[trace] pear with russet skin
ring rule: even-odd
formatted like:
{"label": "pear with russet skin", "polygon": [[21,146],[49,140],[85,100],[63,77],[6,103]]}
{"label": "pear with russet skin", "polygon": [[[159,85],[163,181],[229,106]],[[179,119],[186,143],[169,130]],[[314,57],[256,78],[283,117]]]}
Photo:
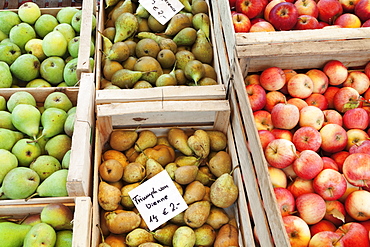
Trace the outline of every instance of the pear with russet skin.
{"label": "pear with russet skin", "polygon": [[111,233],[118,234],[122,234],[127,233],[138,227],[140,224],[142,219],[139,215],[132,211],[118,210],[114,210],[116,211],[106,212],[104,216],[106,220],[107,226]]}
{"label": "pear with russet skin", "polygon": [[230,156],[227,152],[223,151],[219,151],[213,156],[212,157],[207,164],[210,170],[216,177],[220,177],[222,174],[226,173],[230,173],[232,169],[232,161]]}
{"label": "pear with russet skin", "polygon": [[238,188],[234,182],[233,178],[230,174],[226,173],[225,173],[216,179],[216,181],[211,185],[210,190],[210,198],[212,203],[216,206],[222,208],[226,208],[230,206],[235,202],[238,197],[238,192],[239,194]]}
{"label": "pear with russet skin", "polygon": [[147,148],[154,147],[157,143],[157,137],[155,133],[149,130],[142,130],[144,131],[140,131],[139,134],[138,138],[135,143],[135,150],[138,152],[145,150]]}
{"label": "pear with russet skin", "polygon": [[197,32],[194,28],[190,27],[186,27],[178,32],[173,39],[173,41],[178,45],[176,46],[189,45],[193,45],[197,37]]}
{"label": "pear with russet skin", "polygon": [[199,130],[201,129],[197,130],[196,130],[193,135],[188,138],[187,142],[189,147],[192,149],[196,156],[200,157],[201,158],[205,158],[209,155],[210,151],[210,140],[208,134],[203,130]]}
{"label": "pear with russet skin", "polygon": [[208,3],[204,0],[196,0],[192,1],[192,12],[194,15],[198,13],[208,13],[208,7],[209,9]]}
{"label": "pear with russet skin", "polygon": [[112,75],[111,82],[112,84],[124,89],[131,88],[132,88],[135,83],[140,80],[140,79],[143,75],[143,72],[126,69],[121,69],[117,71]]}
{"label": "pear with russet skin", "polygon": [[194,181],[192,182],[186,186],[185,191],[183,197],[186,203],[189,205],[197,201],[198,201],[202,200],[206,192],[205,187],[203,184],[198,181]]}
{"label": "pear with russet skin", "polygon": [[189,184],[194,181],[199,170],[197,166],[181,166],[183,167],[178,167],[174,172],[174,179],[176,182],[180,184],[185,185]]}
{"label": "pear with russet skin", "polygon": [[138,21],[135,15],[131,13],[125,12],[118,16],[117,20],[115,22],[115,27],[116,31],[114,41],[114,43],[121,41],[124,41],[135,34],[137,32],[139,25]]}
{"label": "pear with russet skin", "polygon": [[137,228],[133,230],[126,235],[126,244],[129,246],[139,246],[140,244],[149,243],[154,243],[155,241],[155,240],[152,233],[144,229],[140,228]]}
{"label": "pear with russet skin", "polygon": [[172,245],[172,241],[174,233],[179,227],[180,226],[173,224],[169,223],[164,226],[165,227],[158,228],[158,229],[154,231],[154,238],[160,243],[164,245],[168,246]]}
{"label": "pear with russet skin", "polygon": [[36,136],[39,132],[40,122],[41,118],[41,114],[39,110],[34,106],[26,104],[20,104],[16,105],[12,112],[12,123],[14,127],[18,130],[35,139],[36,139]]}
{"label": "pear with russet skin", "polygon": [[164,33],[165,35],[174,36],[181,30],[185,28],[193,26],[189,18],[185,14],[179,13],[174,16],[173,16],[168,24],[166,29]]}
{"label": "pear with russet skin", "polygon": [[155,83],[158,77],[163,74],[163,70],[161,66],[158,61],[154,58],[149,56],[144,56],[139,58],[136,62],[134,66],[134,70],[143,72],[143,73],[140,79],[150,82],[153,86]]}
{"label": "pear with russet skin", "polygon": [[195,245],[198,246],[213,246],[213,244],[215,240],[217,234],[215,230],[210,225],[206,224],[205,224],[200,227],[195,229],[194,228],[195,238],[196,238]]}
{"label": "pear with russet skin", "polygon": [[111,147],[116,150],[119,151],[123,151],[127,150],[132,147],[133,147],[138,137],[138,133],[136,131],[132,130],[115,130],[111,133],[109,142]]}
{"label": "pear with russet skin", "polygon": [[176,69],[182,69],[180,70],[184,71],[186,64],[190,61],[195,60],[195,56],[194,55],[191,51],[187,50],[182,50],[175,53],[176,61]]}
{"label": "pear with russet skin", "polygon": [[191,52],[194,54],[195,58],[203,63],[211,64],[213,60],[213,49],[212,45],[209,41],[205,33],[201,28],[197,32],[197,38],[192,46]]}
{"label": "pear with russet skin", "polygon": [[201,200],[203,201],[197,201],[189,205],[184,214],[184,219],[187,225],[193,228],[198,228],[205,224],[210,212],[211,204],[209,201]]}

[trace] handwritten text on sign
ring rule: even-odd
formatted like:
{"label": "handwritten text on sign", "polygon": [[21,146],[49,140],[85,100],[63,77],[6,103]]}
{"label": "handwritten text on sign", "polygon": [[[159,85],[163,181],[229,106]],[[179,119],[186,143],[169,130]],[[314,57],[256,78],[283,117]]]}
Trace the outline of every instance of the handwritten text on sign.
{"label": "handwritten text on sign", "polygon": [[179,1],[177,0],[139,0],[139,2],[155,19],[163,25],[164,25],[176,14],[185,6]]}
{"label": "handwritten text on sign", "polygon": [[129,192],[129,195],[138,210],[151,231],[155,229],[175,216],[183,211],[188,207],[186,203],[169,176],[166,170],[165,170],[148,180]]}

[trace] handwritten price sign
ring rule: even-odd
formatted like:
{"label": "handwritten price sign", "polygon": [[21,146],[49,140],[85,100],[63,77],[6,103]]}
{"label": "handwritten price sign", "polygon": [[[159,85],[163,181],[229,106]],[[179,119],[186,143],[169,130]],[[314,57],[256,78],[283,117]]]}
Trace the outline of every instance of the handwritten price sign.
{"label": "handwritten price sign", "polygon": [[185,6],[179,1],[177,0],[139,0],[139,2],[153,17],[163,25],[164,25],[176,14]]}
{"label": "handwritten price sign", "polygon": [[129,192],[129,195],[149,228],[152,231],[178,214],[184,211],[188,207],[186,203],[169,176],[166,170],[165,170],[148,180]]}

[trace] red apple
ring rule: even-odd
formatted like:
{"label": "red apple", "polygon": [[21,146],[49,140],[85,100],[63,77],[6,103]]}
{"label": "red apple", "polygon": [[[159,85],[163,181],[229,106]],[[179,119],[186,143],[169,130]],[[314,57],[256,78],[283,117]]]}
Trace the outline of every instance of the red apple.
{"label": "red apple", "polygon": [[308,246],[309,242],[311,238],[310,230],[308,225],[304,220],[297,216],[291,215],[283,217],[283,221],[290,243],[291,246],[295,246],[299,247]]}
{"label": "red apple", "polygon": [[288,189],[280,187],[275,187],[274,190],[275,198],[276,196],[277,205],[282,216],[285,216],[293,214],[295,209],[295,199],[291,192]]}
{"label": "red apple", "polygon": [[345,222],[346,214],[347,214],[343,203],[342,203],[338,200],[335,200],[331,201],[325,201],[326,205],[326,213],[324,217],[324,219],[325,219],[333,223],[337,227],[341,225]]}
{"label": "red apple", "polygon": [[268,171],[270,178],[272,184],[274,188],[280,187],[282,188],[286,188],[287,186],[287,177],[283,170],[281,169],[270,166],[268,166]]}
{"label": "red apple", "polygon": [[291,99],[287,100],[287,103],[292,104],[297,106],[300,111],[303,107],[308,106],[307,101],[306,103],[303,99],[297,98],[289,98]]}
{"label": "red apple", "polygon": [[313,93],[315,93],[324,94],[327,89],[329,84],[329,80],[325,73],[321,70],[317,69],[311,69],[305,73],[311,78],[311,79],[313,82]]}
{"label": "red apple", "polygon": [[324,22],[319,20],[319,29],[322,29],[327,27],[330,26],[328,23]]}
{"label": "red apple", "polygon": [[360,189],[360,187],[355,186],[348,182],[348,181],[346,178],[347,183],[347,187],[346,191],[342,197],[337,201],[340,201],[341,203],[345,203],[345,201],[349,194]]}
{"label": "red apple", "polygon": [[315,128],[317,130],[321,129],[323,125],[324,121],[324,115],[323,111],[319,108],[315,106],[312,106],[308,105],[300,110],[300,113],[299,126],[303,127],[307,127],[307,126]]}
{"label": "red apple", "polygon": [[235,13],[233,14],[232,15],[232,20],[235,32],[239,33],[240,32],[249,32],[250,28],[251,28],[251,24],[249,19],[245,14],[241,13]]}
{"label": "red apple", "polygon": [[370,19],[370,0],[359,0],[355,6],[354,12],[356,16],[358,16],[363,23],[369,19]]}
{"label": "red apple", "polygon": [[328,108],[331,109],[329,108],[334,108],[334,102],[333,104],[334,98],[334,96],[338,90],[341,88],[333,86],[329,86],[325,92],[324,95],[327,98],[328,102]]}
{"label": "red apple", "polygon": [[322,139],[320,134],[318,130],[312,127],[308,126],[304,127],[301,127],[294,132],[293,136],[292,141],[298,151],[309,150],[318,151],[321,145]]}
{"label": "red apple", "polygon": [[361,223],[354,222],[350,222],[345,224],[338,228],[336,232],[337,232],[345,235],[341,238],[344,244],[344,246],[353,246],[370,247],[369,234],[365,227],[360,224]]}
{"label": "red apple", "polygon": [[262,22],[258,22],[252,25],[249,31],[250,32],[274,32],[275,30],[275,29],[269,22],[265,21],[260,21]]}
{"label": "red apple", "polygon": [[368,134],[364,130],[358,129],[351,129],[347,130],[347,135],[348,139],[346,149],[347,150],[349,151],[352,146],[358,146],[362,144],[365,140],[369,140],[369,138]]}
{"label": "red apple", "polygon": [[370,78],[370,62],[368,62],[365,67],[364,69],[364,73]]}
{"label": "red apple", "polygon": [[298,20],[296,24],[293,29],[298,30],[305,30],[314,29],[318,29],[319,24],[317,19],[314,17],[310,15],[299,15]]}
{"label": "red apple", "polygon": [[354,145],[348,150],[349,152],[349,154],[356,153],[363,153],[370,154],[370,140],[365,140],[363,141],[359,144]]}
{"label": "red apple", "polygon": [[268,144],[264,151],[265,157],[267,162],[272,166],[278,168],[283,168],[288,166],[293,163],[293,162],[296,158],[296,150],[294,145],[291,141],[284,139],[275,139]]}
{"label": "red apple", "polygon": [[261,85],[265,90],[272,91],[281,89],[284,85],[286,80],[284,71],[281,68],[277,67],[271,67],[262,71],[261,75],[260,76],[260,83]]}
{"label": "red apple", "polygon": [[253,114],[254,120],[257,130],[272,130],[274,127],[271,120],[271,114],[267,111],[264,110],[254,111]]}
{"label": "red apple", "polygon": [[365,221],[370,219],[370,192],[365,190],[356,190],[358,191],[354,191],[348,195],[345,201],[345,208],[347,213],[354,219],[358,221]]}
{"label": "red apple", "polygon": [[292,69],[283,69],[284,72],[286,76],[286,83],[295,75],[298,73],[294,70]]}
{"label": "red apple", "polygon": [[306,104],[310,105],[315,106],[322,110],[324,110],[328,109],[328,101],[326,97],[322,94],[318,93],[312,93],[309,97],[304,100],[308,103]]}
{"label": "red apple", "polygon": [[345,128],[350,129],[359,129],[364,130],[368,127],[369,123],[369,118],[368,114],[366,110],[362,108],[353,108],[355,109],[351,109],[345,112],[343,116],[343,123]]}
{"label": "red apple", "polygon": [[287,2],[277,3],[270,11],[269,16],[269,22],[273,25],[276,30],[280,30],[285,31],[292,30],[298,20],[298,12],[296,7],[293,3]]}
{"label": "red apple", "polygon": [[298,73],[298,74],[293,76],[287,83],[287,89],[289,94],[293,97],[301,98],[304,99],[308,97],[312,94],[313,90],[313,83],[311,79],[308,75],[302,73]]}
{"label": "red apple", "polygon": [[358,91],[351,87],[343,87],[338,90],[338,91],[334,96],[333,100],[334,108],[341,113],[343,113],[349,110],[350,109],[355,108],[359,106],[359,100],[360,96],[358,92]]}
{"label": "red apple", "polygon": [[360,0],[339,0],[340,4],[341,3],[343,10],[343,12],[352,13],[354,12],[355,6],[359,1]]}
{"label": "red apple", "polygon": [[359,71],[350,71],[347,78],[343,83],[342,86],[345,87],[351,87],[357,90],[359,94],[363,94],[369,89],[370,83],[369,77],[363,72]]}
{"label": "red apple", "polygon": [[244,82],[246,86],[252,84],[260,84],[259,79],[260,75],[258,74],[249,74],[245,77]]}
{"label": "red apple", "polygon": [[264,150],[265,148],[268,144],[270,142],[275,139],[275,136],[268,130],[258,130],[258,133],[261,144],[262,149]]}
{"label": "red apple", "polygon": [[323,126],[327,125],[325,124],[333,123],[337,124],[341,126],[343,125],[343,118],[341,114],[337,111],[332,109],[326,109],[328,110],[323,110],[324,116],[324,122]]}
{"label": "red apple", "polygon": [[264,9],[267,4],[267,0],[236,0],[235,7],[237,12],[245,14],[249,19],[251,19],[259,15]]}
{"label": "red apple", "polygon": [[370,230],[370,220],[365,220],[367,221],[364,221],[358,222],[365,227],[369,232]]}
{"label": "red apple", "polygon": [[295,173],[293,169],[293,165],[292,164],[286,167],[281,169],[286,175],[289,179],[291,181],[292,181],[298,177]]}
{"label": "red apple", "polygon": [[253,18],[250,20],[252,25],[258,22],[267,21],[265,19],[258,17],[254,17],[256,18]]}
{"label": "red apple", "polygon": [[[336,60],[331,60],[324,64],[323,71],[328,77],[329,79],[329,85],[339,85],[343,83],[346,79],[348,75],[348,70],[346,66],[340,61]],[[333,1],[339,3],[337,0],[320,0],[320,2],[319,3],[323,1]]]}
{"label": "red apple", "polygon": [[271,115],[271,119],[274,126],[276,128],[291,130],[292,129],[296,126],[298,122],[300,117],[300,113],[298,108],[294,105],[286,103],[278,103],[272,108]]}
{"label": "red apple", "polygon": [[342,174],[337,171],[330,169],[324,169],[314,178],[313,185],[315,192],[321,196],[325,200],[326,200],[330,201],[339,199],[345,192],[346,190],[346,181]]}
{"label": "red apple", "polygon": [[319,0],[317,3],[318,10],[319,14],[318,19],[322,21],[326,22],[330,24],[333,24],[335,19],[340,15],[344,12],[343,11],[342,6],[338,0]]}
{"label": "red apple", "polygon": [[257,84],[251,84],[246,86],[246,90],[251,107],[252,111],[260,110],[263,109],[266,103],[266,92],[263,88],[263,87]]}
{"label": "red apple", "polygon": [[341,15],[336,19],[335,18],[334,24],[337,25],[341,26],[343,28],[360,28],[361,26],[361,20],[355,15],[351,13],[345,13]]}
{"label": "red apple", "polygon": [[298,0],[294,3],[297,9],[299,15],[308,15],[318,18],[318,9],[315,0]]}
{"label": "red apple", "polygon": [[338,167],[338,171],[341,172],[342,172],[342,170],[343,164],[345,160],[349,155],[351,153],[347,152],[349,151],[343,150],[342,151],[336,152],[332,154],[331,154],[330,158],[331,158],[337,163]]}
{"label": "red apple", "polygon": [[345,246],[342,240],[341,241],[342,235],[342,234],[330,231],[322,231],[312,236],[308,246],[311,247],[345,247]]}
{"label": "red apple", "polygon": [[310,228],[311,236],[313,236],[318,233],[320,232],[327,231],[335,232],[337,228],[333,223],[327,220],[323,219],[317,223],[309,226]]}
{"label": "red apple", "polygon": [[236,1],[237,0],[229,0],[229,3],[230,9],[235,9]]}
{"label": "red apple", "polygon": [[293,137],[293,133],[290,131],[292,130],[282,129],[275,128],[271,130],[271,133],[274,135],[275,139],[285,139],[291,141],[292,141]]}
{"label": "red apple", "polygon": [[322,197],[315,193],[305,193],[307,194],[303,194],[296,198],[296,208],[298,212],[299,217],[300,217],[309,225],[315,224],[322,220],[324,218],[326,211],[326,207],[324,199]]}
{"label": "red apple", "polygon": [[326,152],[331,153],[335,153],[344,150],[347,144],[348,137],[347,136],[346,130],[341,126],[337,124],[327,124],[320,129],[320,132],[322,139],[321,149]]}
{"label": "red apple", "polygon": [[293,182],[288,185],[287,189],[289,189],[295,198],[303,194],[310,193],[314,193],[313,184],[313,180],[311,179],[305,179],[298,177],[296,177]]}
{"label": "red apple", "polygon": [[320,156],[317,152],[310,150],[303,150],[295,160],[293,163],[293,168],[295,173],[300,177],[304,179],[311,179],[315,178],[322,170],[323,168],[323,162]]}
{"label": "red apple", "polygon": [[339,171],[338,165],[337,164],[332,158],[325,156],[322,157],[323,163],[323,169],[332,169],[338,171]]}
{"label": "red apple", "polygon": [[269,2],[266,6],[264,10],[264,18],[268,23],[269,21],[269,14],[272,8],[277,4],[283,2],[287,2],[284,0],[269,0]]}
{"label": "red apple", "polygon": [[284,103],[286,100],[286,98],[284,94],[279,91],[269,91],[271,92],[267,92],[266,97],[266,101],[265,110],[268,110],[266,111],[271,112],[273,107],[277,104],[280,103]]}
{"label": "red apple", "polygon": [[370,154],[362,153],[353,153],[348,156],[345,160],[342,167],[343,173],[348,182],[354,185],[354,186],[363,187],[369,187],[370,185]]}

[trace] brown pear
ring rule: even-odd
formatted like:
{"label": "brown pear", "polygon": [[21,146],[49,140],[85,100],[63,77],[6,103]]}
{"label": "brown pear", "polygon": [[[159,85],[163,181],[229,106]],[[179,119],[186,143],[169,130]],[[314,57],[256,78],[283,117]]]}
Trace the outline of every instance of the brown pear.
{"label": "brown pear", "polygon": [[114,43],[111,48],[106,55],[106,57],[107,59],[116,61],[121,62],[125,61],[129,56],[130,55],[130,51],[128,46],[125,42],[121,41]]}
{"label": "brown pear", "polygon": [[189,137],[187,141],[189,146],[197,156],[201,158],[205,158],[209,155],[210,151],[210,140],[208,135],[205,130],[198,129],[200,130],[196,130],[193,135]]}
{"label": "brown pear", "polygon": [[198,201],[189,205],[189,207],[185,210],[184,217],[185,223],[189,226],[193,228],[197,228],[202,226],[206,221],[209,215],[211,206],[211,203],[207,201]]}
{"label": "brown pear", "polygon": [[187,50],[181,50],[175,53],[176,61],[176,69],[180,69],[184,71],[186,65],[189,61],[194,60],[195,60],[195,56],[194,55],[191,51]]}
{"label": "brown pear", "polygon": [[209,78],[211,78],[215,80],[216,81],[218,80],[217,73],[214,68],[214,67],[208,64],[204,63],[203,66],[205,70],[205,72],[204,77]]}
{"label": "brown pear", "polygon": [[126,243],[125,242],[125,237],[124,235],[114,234],[110,233],[105,239],[105,243],[110,245],[112,247],[127,247]]}
{"label": "brown pear", "polygon": [[187,144],[188,137],[184,131],[185,130],[183,130],[179,128],[171,128],[168,132],[168,140],[171,145],[172,146],[176,149],[183,153],[185,155],[192,155],[193,153],[192,149],[188,146],[188,142]]}
{"label": "brown pear", "polygon": [[197,32],[197,38],[193,45],[191,50],[197,60],[202,61],[200,62],[210,64],[213,60],[213,47],[211,43],[209,41],[205,33],[201,28]]}
{"label": "brown pear", "polygon": [[163,69],[170,68],[171,68],[174,66],[176,59],[175,55],[173,51],[169,49],[161,49],[157,55],[157,59]]}
{"label": "brown pear", "polygon": [[142,32],[144,31],[149,32],[150,30],[148,23],[148,19],[146,18],[142,18],[138,16],[136,16],[138,20],[138,28],[137,32]]}
{"label": "brown pear", "polygon": [[131,0],[122,0],[117,4],[116,4],[112,10],[108,13],[108,19],[111,19],[115,23],[119,15],[126,12],[131,13],[133,13],[134,8],[133,4]]}
{"label": "brown pear", "polygon": [[107,37],[112,43],[114,40],[115,32],[115,28],[113,27],[108,27],[104,29],[102,33],[105,37]]}
{"label": "brown pear", "polygon": [[129,48],[129,55],[132,56],[136,56],[135,51],[137,43],[133,40],[130,39],[126,40],[123,42],[126,43],[126,44]]}
{"label": "brown pear", "polygon": [[137,60],[134,66],[134,70],[137,71],[146,72],[141,77],[142,80],[145,80],[149,82],[154,85],[158,77],[162,74],[163,74],[163,71],[159,63],[155,58],[148,56],[143,56]]}
{"label": "brown pear", "polygon": [[201,86],[217,85],[218,85],[218,82],[212,78],[204,77],[198,81],[198,85]]}
{"label": "brown pear", "polygon": [[170,86],[174,86],[178,84],[177,83],[176,79],[173,75],[169,74],[161,74],[157,79],[155,83],[156,87]]}
{"label": "brown pear", "polygon": [[195,246],[212,247],[215,240],[217,234],[215,230],[210,225],[206,224],[205,224],[200,227],[195,229],[194,228],[195,238],[196,238],[195,242]]}
{"label": "brown pear", "polygon": [[116,210],[118,207],[121,200],[121,194],[120,190],[116,187],[107,183],[107,182],[102,181],[99,183],[98,192],[98,200],[99,204],[103,209],[107,211]]}
{"label": "brown pear", "polygon": [[157,33],[162,32],[166,29],[166,25],[161,24],[158,20],[151,15],[148,18],[148,25],[151,31]]}
{"label": "brown pear", "polygon": [[195,83],[195,85],[197,85],[199,81],[203,78],[205,73],[203,65],[201,61],[197,60],[192,60],[188,62],[187,62],[184,68],[184,73],[186,77],[187,78]]}
{"label": "brown pear", "polygon": [[226,173],[230,173],[232,169],[232,161],[230,155],[226,152],[224,151],[220,151],[216,153],[216,155],[211,158],[207,164],[210,169],[210,170],[216,177],[220,177],[222,174]]}
{"label": "brown pear", "polygon": [[133,147],[129,148],[129,149],[125,151],[125,155],[127,158],[128,162],[127,165],[130,162],[134,162],[139,155],[140,153],[141,152],[137,152],[134,147]]}
{"label": "brown pear", "polygon": [[173,148],[169,146],[162,144],[158,144],[152,148],[147,148],[144,152],[147,157],[155,160],[160,164],[163,166],[167,165],[169,163],[173,162],[175,159],[175,152]]}
{"label": "brown pear", "polygon": [[[132,70],[134,69],[134,65],[135,65],[138,58],[134,57],[135,56],[132,56],[128,57],[125,61],[124,60],[121,64],[123,68],[128,70]],[[137,82],[134,84],[135,85]]]}
{"label": "brown pear", "polygon": [[194,181],[192,182],[186,186],[183,198],[188,205],[194,203],[194,202],[202,200],[202,199],[204,196],[206,191],[205,190],[205,186],[201,183],[198,181]]}
{"label": "brown pear", "polygon": [[208,13],[208,7],[209,9],[207,2],[204,0],[193,0],[192,3],[192,12],[194,15],[198,13]]}
{"label": "brown pear", "polygon": [[157,42],[152,39],[148,38],[145,38],[138,41],[136,46],[135,49],[136,56],[139,58],[145,56],[150,56],[154,58],[156,58],[159,52],[160,52],[160,48]]}
{"label": "brown pear", "polygon": [[155,133],[149,130],[144,130],[139,132],[139,136],[135,143],[135,150],[138,152],[143,151],[148,148],[154,147],[157,143],[157,137]]}
{"label": "brown pear", "polygon": [[222,208],[226,208],[230,206],[235,202],[238,197],[238,188],[234,182],[233,178],[230,174],[226,173],[225,173],[216,179],[216,181],[211,185],[210,190],[210,198],[213,204],[218,207]]}
{"label": "brown pear", "polygon": [[103,75],[105,79],[110,81],[111,80],[114,73],[121,69],[123,69],[123,67],[120,62],[111,60],[110,59],[106,59],[104,63],[103,71]]}
{"label": "brown pear", "polygon": [[146,172],[145,167],[139,163],[135,162],[131,162],[133,163],[129,163],[124,170],[122,178],[125,182],[129,183],[133,183],[141,181],[143,179],[144,179]]}
{"label": "brown pear", "polygon": [[225,210],[225,209],[213,206],[212,206],[208,217],[206,223],[213,227],[214,229],[218,230],[223,225],[229,222],[229,217]]}
{"label": "brown pear", "polygon": [[192,82],[190,80],[186,78],[184,71],[181,69],[176,69],[175,71],[175,75],[178,85],[186,85],[190,83]]}
{"label": "brown pear", "polygon": [[172,245],[172,241],[174,233],[179,227],[180,226],[170,223],[166,225],[165,226],[154,231],[153,235],[156,240],[160,243],[168,246]]}
{"label": "brown pear", "polygon": [[143,80],[140,80],[134,84],[133,88],[136,89],[151,88],[153,88],[153,85],[148,82]]}
{"label": "brown pear", "polygon": [[194,181],[196,177],[198,171],[198,167],[196,166],[183,166],[177,168],[174,173],[174,178],[177,183],[184,185],[188,184]]}
{"label": "brown pear", "polygon": [[116,211],[107,212],[105,213],[105,217],[107,224],[107,226],[111,233],[118,234],[122,234],[127,233],[131,231],[139,226],[141,221],[141,217],[139,215],[132,211],[118,210],[114,210]]}
{"label": "brown pear", "polygon": [[234,246],[239,246],[238,241],[238,229],[234,226],[233,225],[228,223],[228,224],[223,225],[219,230],[218,232],[213,246],[215,247]]}
{"label": "brown pear", "polygon": [[110,182],[115,182],[119,181],[122,177],[124,168],[123,167],[120,162],[114,159],[108,159],[101,163],[99,167],[99,174],[101,178],[105,181]]}
{"label": "brown pear", "polygon": [[193,45],[197,37],[197,32],[194,28],[190,27],[186,27],[178,32],[173,39],[177,46],[183,46],[181,45],[189,46]]}
{"label": "brown pear", "polygon": [[124,151],[128,149],[134,145],[138,137],[138,133],[136,131],[132,130],[126,131],[128,130],[115,130],[111,133],[109,143],[112,148],[118,151]]}
{"label": "brown pear", "polygon": [[133,206],[135,206],[128,193],[133,189],[139,186],[140,184],[138,181],[137,183],[133,183],[129,184],[126,185],[121,188],[121,205],[125,208],[130,209],[135,207]]}
{"label": "brown pear", "polygon": [[181,30],[187,27],[191,27],[192,25],[191,21],[190,20],[185,14],[179,13],[178,14],[174,15],[171,19],[167,25],[165,32],[164,31],[165,35],[174,36]]}

